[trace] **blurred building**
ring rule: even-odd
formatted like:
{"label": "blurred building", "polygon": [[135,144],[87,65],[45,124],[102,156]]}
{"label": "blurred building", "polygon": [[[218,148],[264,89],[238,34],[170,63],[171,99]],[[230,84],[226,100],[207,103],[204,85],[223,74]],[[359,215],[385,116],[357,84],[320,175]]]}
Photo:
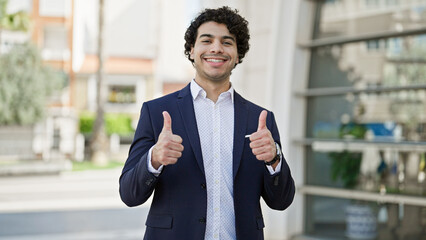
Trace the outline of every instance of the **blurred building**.
{"label": "blurred building", "polygon": [[12,13],[23,11],[29,14],[31,20],[29,32],[13,31],[2,31],[1,52],[6,53],[13,46],[30,41],[39,47],[44,61],[61,72],[66,80],[66,86],[62,92],[58,93],[50,99],[47,118],[33,127],[12,127],[18,134],[14,134],[14,139],[10,141],[13,146],[8,153],[0,153],[8,158],[27,159],[39,158],[47,160],[69,158],[74,154],[74,144],[75,134],[77,127],[75,116],[72,107],[72,100],[69,93],[73,88],[72,55],[71,57],[72,45],[72,33],[73,29],[72,18],[72,0],[53,1],[45,0],[8,0],[7,12]]}

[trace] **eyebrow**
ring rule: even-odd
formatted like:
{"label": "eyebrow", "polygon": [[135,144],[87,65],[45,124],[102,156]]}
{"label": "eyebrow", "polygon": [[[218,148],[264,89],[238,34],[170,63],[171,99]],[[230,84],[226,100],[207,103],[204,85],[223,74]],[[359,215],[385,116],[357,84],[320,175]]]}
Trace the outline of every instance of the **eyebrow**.
{"label": "eyebrow", "polygon": [[[214,35],[210,34],[202,34],[198,37],[200,38],[205,37],[210,38],[214,38]],[[233,41],[234,42],[235,42],[235,38],[231,36],[226,35],[221,38],[223,39],[229,39]]]}

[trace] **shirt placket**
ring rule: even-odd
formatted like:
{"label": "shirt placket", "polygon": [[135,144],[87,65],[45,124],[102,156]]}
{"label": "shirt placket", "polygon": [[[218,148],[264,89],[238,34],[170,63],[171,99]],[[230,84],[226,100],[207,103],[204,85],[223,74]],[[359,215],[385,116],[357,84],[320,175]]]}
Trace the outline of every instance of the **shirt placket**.
{"label": "shirt placket", "polygon": [[213,105],[213,155],[214,159],[213,163],[214,173],[213,171],[214,178],[213,201],[213,209],[214,223],[214,227],[213,236],[215,239],[219,239],[220,233],[220,198],[221,180],[220,175],[221,177],[220,150],[220,145],[221,141],[220,136],[220,113],[219,104],[217,103]]}

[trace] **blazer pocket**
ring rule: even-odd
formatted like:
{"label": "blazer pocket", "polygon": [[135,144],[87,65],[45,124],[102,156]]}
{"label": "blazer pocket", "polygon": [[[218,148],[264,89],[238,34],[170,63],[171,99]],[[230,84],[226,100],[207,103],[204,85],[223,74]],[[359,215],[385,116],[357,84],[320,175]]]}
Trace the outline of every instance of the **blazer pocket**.
{"label": "blazer pocket", "polygon": [[148,215],[146,223],[146,226],[154,228],[172,229],[173,218],[172,216],[166,215]]}
{"label": "blazer pocket", "polygon": [[265,227],[264,223],[263,218],[259,217],[257,218],[256,219],[257,225],[257,229],[260,230],[264,228]]}

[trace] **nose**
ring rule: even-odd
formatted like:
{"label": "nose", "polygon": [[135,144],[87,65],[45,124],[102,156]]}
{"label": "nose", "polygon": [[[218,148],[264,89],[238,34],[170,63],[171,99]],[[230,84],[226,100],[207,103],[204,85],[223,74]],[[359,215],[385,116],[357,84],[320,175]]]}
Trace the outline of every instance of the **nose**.
{"label": "nose", "polygon": [[223,53],[223,47],[220,41],[213,41],[213,43],[211,45],[210,52],[213,53]]}

